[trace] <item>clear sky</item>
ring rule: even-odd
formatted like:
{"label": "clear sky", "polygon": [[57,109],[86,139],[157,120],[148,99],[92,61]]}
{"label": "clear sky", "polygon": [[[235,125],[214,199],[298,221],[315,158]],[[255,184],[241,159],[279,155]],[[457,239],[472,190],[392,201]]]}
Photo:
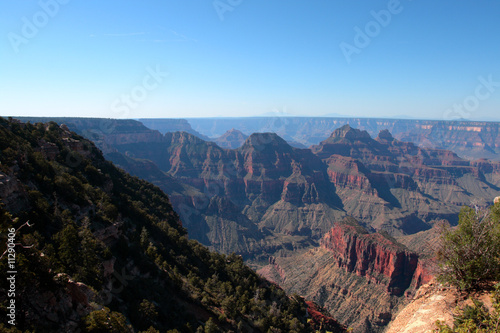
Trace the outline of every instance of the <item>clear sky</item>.
{"label": "clear sky", "polygon": [[384,1],[334,0],[285,1],[253,0],[49,0],[33,1],[1,0],[0,8],[0,115],[77,116],[126,118],[153,117],[249,116],[275,112],[312,116],[331,114],[366,117],[405,117],[439,119],[465,118],[483,120],[500,119],[500,1],[496,0],[418,0]]}

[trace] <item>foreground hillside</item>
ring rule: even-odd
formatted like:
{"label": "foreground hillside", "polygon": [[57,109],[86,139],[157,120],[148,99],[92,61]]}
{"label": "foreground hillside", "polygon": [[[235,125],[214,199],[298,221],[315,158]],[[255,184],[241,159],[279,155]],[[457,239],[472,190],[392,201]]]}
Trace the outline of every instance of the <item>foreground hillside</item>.
{"label": "foreground hillside", "polygon": [[[279,288],[265,281],[244,265],[240,256],[228,256],[210,252],[196,241],[189,240],[177,214],[173,210],[167,197],[160,189],[142,180],[132,177],[105,161],[101,153],[92,143],[54,123],[32,125],[0,119],[0,171],[1,225],[3,236],[9,228],[16,228],[15,237],[15,262],[3,257],[0,263],[1,280],[0,311],[3,319],[13,312],[6,307],[15,300],[14,321],[18,330],[54,331],[129,332],[155,328],[161,331],[176,329],[182,332],[215,332],[219,331],[258,332],[306,332],[311,330],[306,317],[306,303],[297,296],[289,297]],[[8,293],[6,274],[15,267],[15,297]],[[330,329],[343,330],[334,320],[329,319]],[[5,251],[7,240],[3,239],[1,250]],[[3,330],[10,325],[4,323]]]}

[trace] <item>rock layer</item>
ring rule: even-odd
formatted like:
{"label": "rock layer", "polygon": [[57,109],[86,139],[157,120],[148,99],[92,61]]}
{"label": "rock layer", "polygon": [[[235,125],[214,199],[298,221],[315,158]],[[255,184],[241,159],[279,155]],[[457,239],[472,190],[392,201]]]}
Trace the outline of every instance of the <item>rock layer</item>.
{"label": "rock layer", "polygon": [[321,240],[318,248],[304,253],[297,257],[287,258],[279,257],[270,259],[269,265],[260,270],[260,274],[282,286],[287,292],[296,292],[328,308],[332,316],[351,328],[356,332],[381,332],[401,307],[405,305],[419,287],[429,281],[431,277],[418,255],[410,251],[387,236],[379,234],[369,234],[350,218],[331,229]]}
{"label": "rock layer", "polygon": [[[377,284],[385,284],[387,288],[387,292],[392,295],[401,296],[405,290],[409,288],[413,280],[419,264],[417,254],[407,251],[403,249],[392,241],[380,234],[359,234],[354,226],[344,225],[337,225],[323,237],[320,243],[322,247],[332,252],[339,268],[342,268],[348,272],[353,273]],[[427,276],[422,276],[413,284],[416,289],[424,282],[430,278]]]}

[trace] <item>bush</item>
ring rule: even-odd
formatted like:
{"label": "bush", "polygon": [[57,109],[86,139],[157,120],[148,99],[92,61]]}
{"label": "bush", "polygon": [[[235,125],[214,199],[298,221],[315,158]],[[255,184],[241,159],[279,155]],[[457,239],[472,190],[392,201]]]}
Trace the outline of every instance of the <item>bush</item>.
{"label": "bush", "polygon": [[88,316],[84,318],[84,324],[83,331],[89,333],[93,332],[97,333],[104,332],[120,333],[133,332],[132,328],[126,323],[126,319],[124,315],[120,313],[112,311],[111,312],[109,308],[105,307],[103,309],[99,310],[92,311]]}
{"label": "bush", "polygon": [[500,225],[499,220],[492,210],[487,210],[473,209],[469,207],[463,207],[459,216],[459,223],[456,229],[445,227],[441,236],[441,244],[437,254],[440,270],[438,274],[438,280],[444,283],[450,284],[462,291],[468,291],[480,289],[492,282],[500,279]]}
{"label": "bush", "polygon": [[481,301],[473,300],[474,306],[467,306],[455,317],[453,329],[449,326],[438,321],[436,324],[438,333],[460,333],[464,332],[476,333],[499,332],[500,326],[500,284],[496,284],[492,297],[493,311],[489,312]]}

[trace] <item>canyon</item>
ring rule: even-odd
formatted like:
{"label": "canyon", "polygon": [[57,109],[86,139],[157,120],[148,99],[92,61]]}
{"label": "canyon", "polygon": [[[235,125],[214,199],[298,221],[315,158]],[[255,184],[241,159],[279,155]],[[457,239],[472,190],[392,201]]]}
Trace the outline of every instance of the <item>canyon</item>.
{"label": "canyon", "polygon": [[68,126],[51,123],[26,124],[12,119],[0,118],[0,226],[11,233],[13,247],[4,242],[0,244],[3,258],[7,252],[15,254],[15,259],[2,260],[0,274],[3,281],[9,277],[11,291],[5,283],[0,286],[0,313],[6,318],[9,311],[7,306],[14,303],[15,329],[0,323],[0,331],[87,332],[205,331],[284,332],[314,332],[316,327],[335,332],[346,332],[345,327],[329,316],[321,306],[297,296],[290,297],[279,287],[265,280],[249,268],[237,254],[225,255],[210,251],[198,242],[187,237],[187,232],[165,193],[151,183],[132,176],[105,160],[101,151],[91,142],[69,130]]}
{"label": "canyon", "polygon": [[[471,159],[487,158],[493,160],[500,160],[500,124],[496,122],[458,120],[431,120],[345,117],[297,117],[264,117],[242,118],[191,118],[186,121],[194,131],[211,138],[219,137],[232,128],[236,128],[247,135],[256,132],[275,132],[289,142],[295,142],[305,148],[317,144],[331,134],[334,130],[347,124],[361,130],[365,130],[374,138],[381,130],[388,129],[398,140],[412,142],[422,147],[449,149],[464,158]],[[160,131],[162,127],[161,120],[155,120]]]}
{"label": "canyon", "polygon": [[[467,123],[449,122],[447,127],[434,122],[421,121],[357,120],[346,126],[341,119],[336,124],[341,126],[326,133],[333,120],[295,120],[276,118],[270,125],[265,118],[241,122],[242,127],[231,126],[225,135],[223,126],[235,125],[236,120],[218,119],[211,122],[213,132],[210,139],[195,120],[149,120],[148,126],[133,120],[77,119],[63,118],[55,120],[96,143],[107,159],[134,175],[152,182],[164,191],[187,229],[190,237],[222,253],[236,253],[242,256],[250,266],[291,293],[295,292],[327,308],[334,318],[358,332],[382,332],[395,313],[405,305],[420,286],[428,281],[431,275],[427,260],[433,253],[425,245],[436,240],[436,226],[444,221],[452,225],[457,223],[459,209],[464,205],[488,206],[500,192],[500,162],[486,159],[468,160],[463,152],[480,152],[486,148],[468,147],[472,137],[481,138],[486,127],[493,139],[496,123],[486,123],[477,127]],[[435,131],[436,126],[442,129],[448,146],[459,143],[459,133],[465,134],[462,143],[450,151],[440,145],[398,140],[413,131]],[[261,129],[309,132],[300,139],[299,135],[245,132],[257,124]],[[456,125],[458,132],[448,133]],[[297,147],[309,144],[309,149]]]}
{"label": "canyon", "polygon": [[427,267],[427,261],[386,234],[376,233],[369,233],[352,218],[347,218],[337,224],[320,240],[320,247],[306,251],[295,257],[271,257],[268,265],[260,269],[258,273],[283,287],[287,292],[300,294],[313,301],[328,308],[333,317],[344,323],[348,323],[355,332],[381,332],[393,318],[393,314],[404,307],[421,285],[429,282],[432,276]]}

